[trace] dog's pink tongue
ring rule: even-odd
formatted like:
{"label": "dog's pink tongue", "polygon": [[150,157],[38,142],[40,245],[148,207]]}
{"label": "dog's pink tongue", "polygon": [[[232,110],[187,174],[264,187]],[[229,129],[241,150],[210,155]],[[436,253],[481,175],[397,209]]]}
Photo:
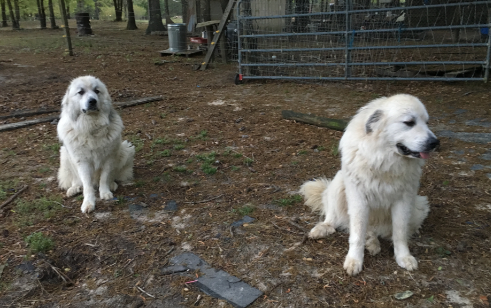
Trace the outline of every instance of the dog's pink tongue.
{"label": "dog's pink tongue", "polygon": [[420,152],[420,154],[421,158],[426,159],[428,159],[430,157],[430,153],[428,152]]}

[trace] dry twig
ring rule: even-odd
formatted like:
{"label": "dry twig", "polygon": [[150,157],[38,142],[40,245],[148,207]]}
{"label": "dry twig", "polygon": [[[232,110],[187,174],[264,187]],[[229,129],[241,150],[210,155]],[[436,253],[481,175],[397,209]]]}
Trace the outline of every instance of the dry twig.
{"label": "dry twig", "polygon": [[0,206],[0,210],[7,206],[8,205],[19,195],[28,188],[28,185],[26,185],[22,188],[16,193],[7,200],[1,205]]}
{"label": "dry twig", "polygon": [[223,196],[223,194],[222,194],[220,195],[219,195],[215,197],[208,199],[200,201],[193,201],[185,202],[183,203],[192,204],[205,203],[219,198]]}
{"label": "dry twig", "polygon": [[152,295],[145,291],[141,288],[137,286],[137,289],[141,291],[143,293],[150,297],[154,298],[156,297]]}

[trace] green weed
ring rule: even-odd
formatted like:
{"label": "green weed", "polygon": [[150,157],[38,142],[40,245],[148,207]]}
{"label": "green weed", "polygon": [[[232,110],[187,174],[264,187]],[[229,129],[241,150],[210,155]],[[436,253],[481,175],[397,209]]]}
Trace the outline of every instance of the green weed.
{"label": "green weed", "polygon": [[174,171],[179,172],[186,172],[187,170],[186,166],[175,166],[173,169]]}
{"label": "green weed", "polygon": [[28,245],[31,252],[33,253],[42,252],[46,252],[50,250],[54,247],[54,243],[52,239],[48,237],[46,237],[43,233],[39,232],[36,232],[26,237],[25,241]]}
{"label": "green weed", "polygon": [[245,158],[244,160],[244,164],[247,166],[251,166],[254,161],[253,159],[249,158]]}
{"label": "green weed", "polygon": [[181,144],[177,144],[172,147],[176,150],[180,150],[185,148],[185,146]]}
{"label": "green weed", "polygon": [[170,157],[171,155],[171,151],[167,149],[167,150],[162,151],[157,154],[161,157]]}
{"label": "green weed", "polygon": [[281,206],[290,206],[294,204],[298,203],[302,201],[302,196],[297,194],[286,198],[275,200],[278,205]]}

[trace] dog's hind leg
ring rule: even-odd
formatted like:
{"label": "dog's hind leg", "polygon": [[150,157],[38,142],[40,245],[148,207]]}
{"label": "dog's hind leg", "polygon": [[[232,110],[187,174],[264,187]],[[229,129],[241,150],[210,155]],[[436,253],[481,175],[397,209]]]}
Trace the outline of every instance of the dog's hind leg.
{"label": "dog's hind leg", "polygon": [[60,167],[58,171],[58,182],[61,189],[67,190],[66,194],[68,198],[77,194],[82,192],[82,184],[79,177],[76,169],[73,165],[71,161],[68,153],[65,147],[63,145],[60,149]]}
{"label": "dog's hind leg", "polygon": [[381,251],[380,243],[378,237],[373,231],[369,231],[368,233],[367,231],[367,238],[366,242],[365,247],[372,256],[376,255],[377,254]]}
{"label": "dog's hind leg", "polygon": [[346,212],[346,201],[344,189],[344,185],[342,180],[342,176],[339,172],[330,183],[326,183],[326,187],[322,193],[321,200],[321,211],[325,216],[325,220],[317,224],[309,233],[309,237],[314,239],[326,237],[336,231],[336,228],[340,227],[346,230],[349,223],[349,219]]}

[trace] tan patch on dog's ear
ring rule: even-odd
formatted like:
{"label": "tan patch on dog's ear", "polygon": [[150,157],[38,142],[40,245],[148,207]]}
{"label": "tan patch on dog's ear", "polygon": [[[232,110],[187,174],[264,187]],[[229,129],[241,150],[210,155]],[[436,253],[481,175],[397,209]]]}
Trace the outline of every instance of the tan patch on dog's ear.
{"label": "tan patch on dog's ear", "polygon": [[376,110],[369,118],[366,124],[365,123],[366,133],[369,134],[373,131],[372,124],[378,122],[381,118],[383,115],[383,114],[382,110]]}

